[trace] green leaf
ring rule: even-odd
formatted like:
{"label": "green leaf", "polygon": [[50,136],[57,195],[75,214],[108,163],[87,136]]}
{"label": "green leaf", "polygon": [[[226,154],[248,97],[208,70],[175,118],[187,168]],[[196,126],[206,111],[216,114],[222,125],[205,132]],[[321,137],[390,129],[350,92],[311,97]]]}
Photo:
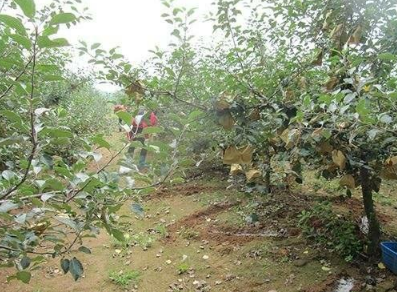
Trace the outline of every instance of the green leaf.
{"label": "green leaf", "polygon": [[61,259],[61,267],[65,275],[69,270],[70,264],[70,260],[68,259]]}
{"label": "green leaf", "polygon": [[112,228],[111,233],[115,239],[116,239],[121,242],[125,241],[125,238],[123,232],[117,229],[113,229]]}
{"label": "green leaf", "polygon": [[41,133],[44,135],[48,134],[50,136],[54,138],[73,138],[73,133],[69,130],[65,129],[51,128],[46,128],[41,131]]}
{"label": "green leaf", "polygon": [[20,20],[14,17],[8,15],[2,14],[0,14],[0,21],[9,27],[13,28],[21,34],[23,35],[27,35],[26,29]]}
{"label": "green leaf", "polygon": [[70,272],[72,275],[75,281],[76,281],[83,275],[83,271],[84,271],[83,267],[81,263],[78,259],[74,257],[70,262],[69,267]]}
{"label": "green leaf", "polygon": [[71,173],[67,167],[54,167],[55,172],[66,177],[71,178],[72,178],[72,174]]}
{"label": "green leaf", "polygon": [[94,43],[91,47],[92,50],[94,50],[100,47],[101,44],[99,43]]}
{"label": "green leaf", "polygon": [[356,111],[360,116],[361,118],[365,118],[370,112],[370,111],[367,107],[366,102],[363,98],[362,100],[360,100],[356,107]]}
{"label": "green leaf", "polygon": [[332,96],[324,94],[322,94],[318,99],[319,101],[324,103],[328,105],[330,104],[332,100]]}
{"label": "green leaf", "polygon": [[111,146],[106,140],[105,141],[101,135],[98,135],[92,138],[92,142],[99,146],[104,148],[109,149],[111,148]]}
{"label": "green leaf", "polygon": [[37,42],[38,46],[41,48],[52,48],[69,46],[70,45],[68,41],[64,38],[59,38],[51,40],[49,37],[45,36],[39,36]]}
{"label": "green leaf", "polygon": [[377,129],[372,129],[368,131],[367,134],[370,140],[374,140],[378,133],[382,132],[381,131]]}
{"label": "green leaf", "polygon": [[121,54],[114,54],[110,57],[114,60],[119,59],[125,57]]}
{"label": "green leaf", "polygon": [[21,272],[17,272],[16,277],[19,280],[26,284],[28,284],[29,283],[31,278],[31,274],[29,272],[25,271],[19,271]]}
{"label": "green leaf", "polygon": [[79,231],[79,229],[75,221],[72,220],[68,218],[60,217],[55,217],[56,220],[64,224],[77,231]]}
{"label": "green leaf", "polygon": [[49,72],[56,71],[60,68],[58,66],[50,64],[39,64],[36,66],[36,70],[42,72]]}
{"label": "green leaf", "polygon": [[195,110],[197,111],[194,111],[190,113],[188,118],[189,120],[193,120],[197,118],[204,113],[200,110]]}
{"label": "green leaf", "polygon": [[66,188],[65,187],[62,183],[62,182],[54,178],[46,180],[46,181],[43,187],[43,191],[45,188],[45,190],[62,191]]}
{"label": "green leaf", "polygon": [[378,55],[379,59],[380,59],[384,61],[390,61],[397,60],[397,56],[396,56],[391,53],[387,52],[388,53],[382,53]]}
{"label": "green leaf", "polygon": [[79,251],[87,254],[91,254],[91,250],[88,248],[84,246],[80,246],[78,249]]}
{"label": "green leaf", "polygon": [[32,45],[30,39],[24,36],[22,36],[18,34],[11,34],[10,37],[17,43],[22,46],[26,49],[31,49]]}
{"label": "green leaf", "polygon": [[0,59],[0,68],[3,68],[7,70],[11,69],[14,66],[19,66],[20,64],[19,60],[17,60],[13,58],[3,57],[5,58]]}
{"label": "green leaf", "polygon": [[54,16],[53,17],[50,22],[50,25],[54,25],[71,23],[77,19],[75,15],[72,13],[61,13]]}
{"label": "green leaf", "polygon": [[5,179],[9,181],[13,179],[15,177],[16,177],[15,173],[13,171],[9,170],[4,170],[1,174],[1,176]]}
{"label": "green leaf", "polygon": [[62,76],[58,75],[45,75],[47,76],[43,76],[43,81],[62,81],[65,79]]}
{"label": "green leaf", "polygon": [[133,203],[130,208],[132,212],[140,216],[141,217],[145,216],[144,215],[144,211],[143,207],[139,204],[135,203]]}
{"label": "green leaf", "polygon": [[17,204],[7,201],[3,203],[0,206],[0,213],[6,213],[12,210],[14,210],[18,208],[19,206]]}
{"label": "green leaf", "polygon": [[393,120],[392,117],[387,114],[383,114],[380,118],[379,121],[386,124],[391,124]]}
{"label": "green leaf", "polygon": [[128,125],[130,125],[132,121],[132,117],[129,113],[122,111],[120,111],[115,114],[121,119]]}
{"label": "green leaf", "polygon": [[8,110],[2,110],[0,111],[0,115],[1,115],[5,117],[10,121],[14,123],[22,123],[22,119],[16,112]]}
{"label": "green leaf", "polygon": [[23,12],[27,17],[32,18],[35,16],[36,10],[35,2],[32,0],[14,0],[15,3],[20,7]]}
{"label": "green leaf", "polygon": [[20,262],[22,268],[25,269],[29,267],[31,263],[31,259],[30,258],[25,256],[25,257],[22,258]]}
{"label": "green leaf", "polygon": [[185,182],[185,180],[183,178],[179,177],[177,178],[173,178],[171,181],[172,184],[180,184]]}
{"label": "green leaf", "polygon": [[151,134],[162,133],[163,131],[163,129],[159,127],[146,127],[148,128],[144,128],[142,132],[144,134]]}
{"label": "green leaf", "polygon": [[46,28],[45,29],[42,33],[43,36],[48,36],[56,34],[58,32],[59,28],[58,26],[50,26]]}

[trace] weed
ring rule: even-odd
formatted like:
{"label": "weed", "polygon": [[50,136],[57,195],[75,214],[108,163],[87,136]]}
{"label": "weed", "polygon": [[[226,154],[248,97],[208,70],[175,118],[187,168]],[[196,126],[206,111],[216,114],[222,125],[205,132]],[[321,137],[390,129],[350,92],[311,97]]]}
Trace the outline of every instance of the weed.
{"label": "weed", "polygon": [[117,248],[126,249],[131,246],[133,245],[133,239],[130,234],[126,233],[124,235],[124,241],[120,241],[112,237],[113,243],[112,242],[113,247]]}
{"label": "weed", "polygon": [[363,249],[363,242],[357,237],[357,226],[345,218],[334,213],[331,208],[331,204],[327,202],[323,203],[320,203],[309,210],[303,211],[299,218],[299,225],[302,229],[304,235],[320,244],[345,256],[345,260],[349,261]]}
{"label": "weed", "polygon": [[184,274],[189,270],[190,266],[186,263],[182,263],[178,265],[177,270],[179,275]]}
{"label": "weed", "polygon": [[160,224],[155,227],[155,231],[161,235],[161,237],[165,238],[166,237],[168,236],[167,228],[164,226],[166,225]]}
{"label": "weed", "polygon": [[140,246],[141,248],[146,249],[151,247],[154,241],[154,240],[150,235],[143,232],[136,234],[132,237],[132,238],[136,244]]}
{"label": "weed", "polygon": [[375,193],[375,192],[373,193],[374,201],[384,206],[392,206],[393,204],[393,200],[389,196],[382,193]]}
{"label": "weed", "polygon": [[113,271],[109,273],[109,278],[116,284],[123,287],[128,287],[131,283],[135,283],[136,284],[138,282],[141,275],[139,271],[133,270],[124,271],[120,270],[122,271]]}
{"label": "weed", "polygon": [[180,236],[183,238],[188,240],[197,239],[199,236],[199,232],[194,230],[190,228],[185,228],[181,231]]}

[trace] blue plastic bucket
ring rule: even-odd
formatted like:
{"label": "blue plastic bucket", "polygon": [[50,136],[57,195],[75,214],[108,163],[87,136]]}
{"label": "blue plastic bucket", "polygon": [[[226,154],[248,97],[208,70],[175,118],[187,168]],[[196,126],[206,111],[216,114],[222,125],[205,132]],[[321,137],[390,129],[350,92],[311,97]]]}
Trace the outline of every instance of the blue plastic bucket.
{"label": "blue plastic bucket", "polygon": [[382,260],[386,267],[391,270],[394,274],[397,274],[397,242],[382,242],[381,244],[382,256]]}

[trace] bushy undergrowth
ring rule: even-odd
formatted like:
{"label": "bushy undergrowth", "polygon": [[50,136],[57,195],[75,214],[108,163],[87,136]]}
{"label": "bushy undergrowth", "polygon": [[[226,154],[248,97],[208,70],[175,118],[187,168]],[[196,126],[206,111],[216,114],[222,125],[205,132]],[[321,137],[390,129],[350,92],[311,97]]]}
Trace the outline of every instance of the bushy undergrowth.
{"label": "bushy undergrowth", "polygon": [[305,236],[313,240],[323,246],[344,256],[347,261],[352,260],[363,248],[363,242],[358,236],[358,229],[356,225],[346,218],[338,215],[332,211],[331,204],[327,202],[320,203],[309,210],[303,211],[299,217],[299,225],[302,229]]}
{"label": "bushy undergrowth", "polygon": [[79,159],[78,155],[83,151],[89,148],[87,144],[93,136],[100,135],[108,135],[115,129],[116,121],[112,113],[111,105],[105,97],[91,87],[87,87],[82,90],[62,99],[59,104],[55,109],[55,112],[52,112],[47,115],[48,123],[60,128],[65,128],[74,134],[68,139],[67,143],[60,139],[59,143],[53,143],[43,148],[49,155],[57,155],[64,158],[70,163]]}
{"label": "bushy undergrowth", "polygon": [[112,110],[108,100],[97,91],[92,88],[86,88],[78,93],[69,97],[61,102],[61,109],[66,111],[67,113],[62,122],[63,122],[76,134],[85,136],[91,134],[107,134],[114,130],[115,118],[112,114]]}

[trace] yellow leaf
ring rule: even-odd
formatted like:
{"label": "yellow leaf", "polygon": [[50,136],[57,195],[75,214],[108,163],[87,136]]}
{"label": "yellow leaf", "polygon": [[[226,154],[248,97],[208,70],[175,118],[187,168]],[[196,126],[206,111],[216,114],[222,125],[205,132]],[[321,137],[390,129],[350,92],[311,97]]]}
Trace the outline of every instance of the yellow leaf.
{"label": "yellow leaf", "polygon": [[303,77],[300,77],[299,82],[299,87],[302,89],[306,89],[307,82],[305,77],[301,76]]}
{"label": "yellow leaf", "polygon": [[135,103],[138,104],[143,100],[143,95],[139,93],[135,93]]}
{"label": "yellow leaf", "polygon": [[231,130],[233,127],[235,123],[235,122],[230,112],[225,112],[227,113],[222,114],[219,119],[218,121],[220,125],[222,125],[224,129],[229,130]]}
{"label": "yellow leaf", "polygon": [[289,140],[289,129],[285,129],[281,134],[280,137],[282,141],[286,144],[288,144]]}
{"label": "yellow leaf", "polygon": [[362,33],[362,27],[359,25],[350,37],[348,42],[350,43],[348,44],[359,44],[360,42],[361,37]]}
{"label": "yellow leaf", "polygon": [[245,148],[240,149],[241,157],[241,164],[250,164],[252,162],[252,158],[254,149],[250,146],[243,147]]}
{"label": "yellow leaf", "polygon": [[335,164],[341,169],[339,170],[344,170],[346,165],[346,158],[344,154],[339,150],[333,150],[332,153],[332,159]]}
{"label": "yellow leaf", "polygon": [[240,162],[240,153],[235,146],[229,146],[225,151],[223,157],[223,163],[226,164],[239,164]]}
{"label": "yellow leaf", "polygon": [[318,139],[322,137],[323,128],[318,128],[316,129],[312,132],[311,137],[315,139]]}
{"label": "yellow leaf", "polygon": [[348,175],[344,175],[340,180],[339,182],[340,186],[350,188],[348,189],[353,189],[357,186],[355,186],[355,181],[353,176],[349,174]]}
{"label": "yellow leaf", "polygon": [[397,156],[396,156],[389,158],[386,160],[386,164],[392,166],[396,166],[397,164]]}
{"label": "yellow leaf", "polygon": [[318,145],[318,149],[319,153],[325,155],[331,153],[332,153],[333,149],[333,148],[329,142],[328,141],[326,142],[322,142]]}
{"label": "yellow leaf", "polygon": [[327,271],[327,272],[331,270],[331,268],[324,266],[322,268],[323,271]]}
{"label": "yellow leaf", "polygon": [[389,158],[386,160],[382,170],[381,171],[381,177],[388,180],[397,180],[397,156],[395,156],[390,158]]}
{"label": "yellow leaf", "polygon": [[38,236],[44,233],[45,230],[49,227],[49,223],[45,222],[41,222],[41,223],[36,224],[30,227],[30,230],[34,230],[32,231]]}
{"label": "yellow leaf", "polygon": [[125,93],[129,96],[134,96],[132,95],[138,94],[143,95],[145,90],[144,89],[144,85],[142,81],[138,80],[137,80],[132,83],[126,88]]}
{"label": "yellow leaf", "polygon": [[256,108],[252,110],[249,116],[250,120],[255,121],[261,120],[260,119],[260,110]]}
{"label": "yellow leaf", "polygon": [[249,183],[255,180],[255,179],[260,177],[261,176],[261,172],[260,171],[255,169],[252,169],[247,172],[246,173],[246,179],[248,183]]}
{"label": "yellow leaf", "polygon": [[288,101],[289,100],[293,99],[295,95],[293,90],[289,89],[288,88],[285,92],[285,97]]}
{"label": "yellow leaf", "polygon": [[300,135],[300,134],[299,130],[295,129],[289,130],[290,129],[285,129],[282,133],[280,137],[282,140],[286,145],[285,147],[288,149],[292,148],[294,146],[298,143]]}
{"label": "yellow leaf", "polygon": [[337,171],[338,167],[337,165],[333,163],[334,164],[328,165],[327,170],[327,171],[331,173],[335,173]]}
{"label": "yellow leaf", "polygon": [[230,105],[232,102],[234,98],[232,96],[225,92],[223,92],[219,98],[215,103],[214,106],[217,111],[221,111],[225,110],[230,109]]}
{"label": "yellow leaf", "polygon": [[337,85],[338,81],[338,78],[336,77],[331,77],[327,82],[325,85],[326,89],[329,91],[333,89],[335,89],[333,88]]}
{"label": "yellow leaf", "polygon": [[219,111],[225,110],[230,108],[230,104],[225,100],[218,100],[215,104],[215,109]]}
{"label": "yellow leaf", "polygon": [[341,36],[343,32],[343,24],[340,24],[336,26],[332,31],[330,35],[330,36],[333,40],[338,41]]}
{"label": "yellow leaf", "polygon": [[232,164],[231,167],[230,171],[230,175],[234,176],[239,174],[243,172],[242,166],[239,164]]}
{"label": "yellow leaf", "polygon": [[225,150],[223,158],[223,163],[226,164],[251,164],[254,149],[250,146],[243,147],[238,149],[234,146],[230,146]]}
{"label": "yellow leaf", "polygon": [[322,65],[323,57],[323,52],[322,48],[318,54],[317,54],[315,59],[311,64],[315,66],[320,66]]}
{"label": "yellow leaf", "polygon": [[384,270],[382,269],[386,269],[385,265],[381,262],[378,264],[378,268]]}
{"label": "yellow leaf", "polygon": [[329,27],[329,25],[331,21],[330,17],[331,17],[333,11],[331,10],[329,11],[328,11],[325,17],[325,19],[323,23],[323,30],[327,30]]}

